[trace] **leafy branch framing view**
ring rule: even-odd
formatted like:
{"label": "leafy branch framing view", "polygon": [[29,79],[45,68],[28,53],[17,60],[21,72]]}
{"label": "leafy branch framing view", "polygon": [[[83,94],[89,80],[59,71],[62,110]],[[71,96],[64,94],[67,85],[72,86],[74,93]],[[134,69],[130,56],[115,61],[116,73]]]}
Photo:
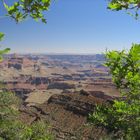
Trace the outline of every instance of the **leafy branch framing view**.
{"label": "leafy branch framing view", "polygon": [[111,51],[106,53],[106,60],[107,58],[106,66],[109,67],[114,82],[122,95],[122,97],[120,100],[116,100],[111,104],[97,106],[94,112],[90,117],[91,122],[92,122],[98,125],[102,125],[108,129],[108,130],[114,134],[116,134],[112,136],[120,139],[131,140],[139,140],[140,138],[140,132],[139,134],[140,128],[140,45],[138,44],[133,44],[131,49],[127,52],[125,50],[121,51]]}

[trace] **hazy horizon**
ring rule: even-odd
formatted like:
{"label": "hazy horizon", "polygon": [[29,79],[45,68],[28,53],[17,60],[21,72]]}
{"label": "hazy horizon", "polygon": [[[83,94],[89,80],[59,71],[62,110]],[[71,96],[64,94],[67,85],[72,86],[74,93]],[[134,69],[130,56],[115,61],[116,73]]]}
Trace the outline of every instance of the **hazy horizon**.
{"label": "hazy horizon", "polygon": [[29,53],[24,52],[26,53],[20,52],[11,52],[5,55],[16,55],[14,54],[21,55],[31,55],[29,54],[34,55],[99,55],[97,54],[101,55],[105,53],[62,53],[54,52],[56,53],[47,52],[49,53],[41,52],[35,52],[37,53],[33,52],[27,52]]}

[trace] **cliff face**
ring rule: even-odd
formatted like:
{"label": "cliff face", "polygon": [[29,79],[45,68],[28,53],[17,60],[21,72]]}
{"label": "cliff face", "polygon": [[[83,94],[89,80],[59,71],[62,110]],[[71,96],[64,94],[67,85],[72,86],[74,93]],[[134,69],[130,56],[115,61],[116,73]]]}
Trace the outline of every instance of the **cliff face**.
{"label": "cliff face", "polygon": [[24,108],[21,109],[22,114],[21,116],[21,120],[23,117],[25,122],[30,124],[39,119],[41,119],[45,120],[49,123],[51,127],[51,131],[52,131],[56,138],[56,140],[99,140],[102,135],[103,137],[106,133],[106,130],[103,128],[98,127],[98,128],[92,125],[89,125],[87,122],[88,115],[94,111],[95,104],[101,104],[106,102],[112,100],[109,96],[103,96],[98,97],[94,96],[94,93],[80,92],[82,93],[74,93],[55,95],[51,96],[46,102],[41,105],[36,106],[32,106]]}
{"label": "cliff face", "polygon": [[51,82],[53,83],[49,84],[48,89],[63,89],[61,90],[66,89],[74,89],[75,87],[75,85],[74,84],[70,84],[62,82]]}

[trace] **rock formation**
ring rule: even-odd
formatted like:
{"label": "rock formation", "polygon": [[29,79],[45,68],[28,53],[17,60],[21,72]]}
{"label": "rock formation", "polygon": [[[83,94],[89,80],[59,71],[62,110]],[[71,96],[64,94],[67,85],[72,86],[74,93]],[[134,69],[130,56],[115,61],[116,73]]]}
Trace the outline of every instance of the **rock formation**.
{"label": "rock formation", "polygon": [[[55,140],[99,140],[101,136],[104,136],[107,132],[105,128],[100,127],[96,127],[88,123],[88,115],[94,111],[95,105],[96,104],[101,104],[105,103],[110,100],[113,100],[108,96],[98,96],[94,93],[87,93],[86,91],[82,91],[79,93],[74,93],[66,94],[54,95],[49,98],[46,102],[40,105],[36,105],[24,108],[23,107],[20,111],[22,112],[21,119],[24,118],[23,121],[29,124],[34,122],[34,121],[42,119],[47,121],[50,125],[50,129],[53,133],[55,136]],[[99,94],[103,94],[105,93],[101,93]]]}

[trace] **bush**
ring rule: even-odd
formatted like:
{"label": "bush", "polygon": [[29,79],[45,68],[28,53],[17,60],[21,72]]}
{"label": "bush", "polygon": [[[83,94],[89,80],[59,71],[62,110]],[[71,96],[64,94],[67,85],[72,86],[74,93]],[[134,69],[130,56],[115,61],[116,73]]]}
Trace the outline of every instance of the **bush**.
{"label": "bush", "polygon": [[48,126],[46,122],[40,121],[39,121],[35,123],[30,126],[27,125],[23,123],[18,120],[18,116],[19,112],[18,113],[19,103],[20,103],[18,97],[16,97],[13,93],[7,92],[0,92],[0,140],[52,140],[53,138],[51,134],[49,134],[48,130]]}
{"label": "bush", "polygon": [[123,97],[123,99],[119,101],[120,100],[115,100],[113,104],[97,106],[94,113],[90,115],[89,120],[93,123],[97,125],[101,125],[107,128],[110,132],[114,134],[113,137],[114,137],[126,140],[139,140],[140,138],[140,86],[140,45],[138,44],[133,44],[131,48],[128,52],[124,51],[115,51],[107,52],[106,57],[107,59],[106,66],[108,66],[112,75],[113,80],[117,87],[120,91]]}

